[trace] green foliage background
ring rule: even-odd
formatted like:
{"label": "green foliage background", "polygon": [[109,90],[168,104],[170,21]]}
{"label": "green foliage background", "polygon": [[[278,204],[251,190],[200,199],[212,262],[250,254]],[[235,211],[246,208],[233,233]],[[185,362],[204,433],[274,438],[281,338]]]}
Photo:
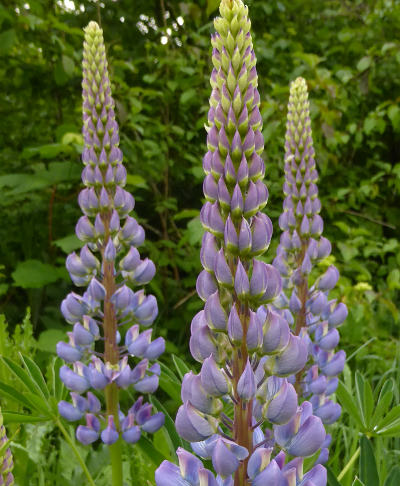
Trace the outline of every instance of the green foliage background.
{"label": "green foliage background", "polygon": [[[210,61],[210,31],[219,1],[133,0],[74,1],[29,0],[4,2],[0,7],[0,174],[0,311],[6,315],[10,331],[23,320],[27,307],[31,307],[35,351],[44,363],[54,354],[56,341],[63,339],[67,326],[60,316],[59,305],[72,286],[64,265],[66,255],[80,245],[73,232],[80,211],[76,199],[80,188],[81,116],[81,87],[82,28],[92,19],[101,20],[106,43],[125,163],[129,172],[128,185],[135,197],[137,214],[147,233],[145,250],[159,268],[151,290],[158,297],[160,312],[155,331],[168,339],[164,361],[169,365],[171,352],[188,358],[189,324],[201,303],[194,290],[196,277],[200,269],[199,252],[202,230],[197,216],[202,203],[202,157],[205,151],[204,125],[208,108]],[[259,83],[266,146],[265,155],[270,201],[267,208],[276,232],[267,259],[272,260],[279,236],[278,219],[282,202],[283,146],[289,82],[300,75],[307,79],[310,92],[313,130],[326,235],[333,243],[333,260],[342,273],[337,294],[349,307],[349,316],[341,331],[343,345],[351,359],[348,365],[365,373],[374,384],[393,367],[399,357],[400,221],[400,3],[394,0],[248,0],[258,63]],[[174,415],[178,403],[166,400],[166,408]]]}

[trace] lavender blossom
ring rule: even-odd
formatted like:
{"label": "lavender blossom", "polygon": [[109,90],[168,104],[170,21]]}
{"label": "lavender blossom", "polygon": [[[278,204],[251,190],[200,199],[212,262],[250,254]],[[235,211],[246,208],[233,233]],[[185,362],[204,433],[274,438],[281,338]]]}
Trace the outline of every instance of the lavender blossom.
{"label": "lavender blossom", "polygon": [[[295,335],[300,335],[309,342],[309,360],[304,370],[295,377],[296,387],[313,406],[313,411],[327,426],[337,420],[341,412],[340,406],[329,397],[335,392],[338,382],[337,376],[343,369],[345,358],[345,351],[333,351],[339,341],[339,334],[337,328],[347,317],[347,309],[344,303],[329,299],[329,292],[337,283],[340,274],[334,266],[330,266],[324,273],[312,272],[312,268],[330,254],[331,248],[330,242],[322,236],[323,222],[320,215],[321,205],[316,184],[318,177],[315,162],[306,81],[302,78],[297,78],[291,85],[287,119],[284,196],[283,212],[279,220],[282,233],[274,264],[282,276],[284,290],[279,300],[281,316],[290,312],[293,324],[292,329]],[[322,455],[327,459],[327,449]]]}
{"label": "lavender blossom", "polygon": [[[90,22],[85,31],[83,62],[83,133],[85,145],[82,156],[83,165],[82,180],[85,186],[78,198],[83,215],[76,225],[76,234],[85,244],[79,254],[73,253],[66,259],[66,266],[76,287],[87,287],[83,295],[72,292],[62,301],[61,310],[72,329],[68,334],[69,343],[61,342],[57,344],[57,353],[67,364],[60,369],[60,378],[70,391],[71,401],[59,402],[59,412],[67,421],[85,421],[77,427],[76,436],[82,444],[90,444],[99,439],[111,446],[122,437],[128,444],[139,441],[142,431],[155,432],[163,425],[163,414],[151,415],[151,406],[140,397],[125,414],[119,408],[119,389],[131,388],[140,393],[152,393],[157,389],[160,370],[159,365],[149,363],[161,355],[165,346],[163,338],[152,339],[151,325],[158,314],[156,299],[152,295],[146,296],[142,289],[134,291],[131,287],[139,287],[149,282],[155,274],[154,264],[148,258],[142,259],[136,247],[144,242],[144,230],[130,214],[134,206],[134,198],[124,188],[126,181],[126,170],[122,163],[122,153],[119,147],[118,125],[115,119],[114,104],[111,93],[102,31],[95,22]],[[105,395],[105,409],[99,399]]]}
{"label": "lavender blossom", "polygon": [[254,54],[247,9],[241,0],[222,0],[220,7],[221,18],[215,20],[216,33],[211,37],[213,45],[210,108],[208,113],[207,140],[208,151],[203,160],[205,176],[203,188],[206,201],[201,210],[200,219],[205,230],[200,257],[204,269],[197,279],[197,293],[205,303],[204,308],[192,319],[190,349],[194,358],[202,364],[200,374],[188,373],[183,379],[181,396],[183,403],[176,416],[176,428],[182,438],[192,443],[192,449],[199,457],[211,460],[216,475],[203,467],[199,459],[185,451],[178,451],[179,467],[165,460],[156,472],[156,486],[183,485],[282,485],[290,477],[289,484],[326,485],[326,473],[313,483],[289,463],[285,465],[286,454],[297,456],[299,469],[303,457],[314,454],[323,444],[326,434],[320,418],[313,415],[311,403],[306,402],[299,408],[295,389],[286,377],[301,372],[307,360],[307,340],[292,333],[285,317],[270,305],[282,291],[281,278],[276,268],[256,259],[268,249],[272,233],[272,222],[262,211],[267,203],[268,191],[263,181],[265,169],[261,155],[264,145],[261,132],[262,120],[259,109],[260,97],[257,88],[256,58]]}
{"label": "lavender blossom", "polygon": [[10,486],[14,485],[14,477],[12,471],[14,466],[13,461],[13,457],[11,451],[9,447],[5,447],[8,441],[5,428],[3,424],[3,417],[0,409],[0,486]]}

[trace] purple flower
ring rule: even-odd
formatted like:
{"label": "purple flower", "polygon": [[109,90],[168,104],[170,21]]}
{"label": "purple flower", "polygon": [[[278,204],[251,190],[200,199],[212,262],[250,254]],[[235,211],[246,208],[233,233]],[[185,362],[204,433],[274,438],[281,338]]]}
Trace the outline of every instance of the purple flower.
{"label": "purple flower", "polygon": [[[309,105],[306,81],[302,77],[291,82],[285,140],[285,180],[283,188],[285,196],[282,213],[279,222],[283,231],[274,264],[284,280],[284,289],[275,309],[279,312],[291,313],[292,329],[302,343],[307,345],[309,356],[307,363],[301,363],[301,353],[297,353],[297,346],[292,345],[293,351],[289,353],[290,346],[278,357],[269,359],[266,365],[276,373],[284,375],[298,364],[295,379],[296,385],[312,405],[315,417],[309,422],[319,427],[318,417],[325,424],[332,424],[340,416],[340,406],[327,398],[337,387],[337,376],[343,369],[345,358],[343,350],[335,354],[334,349],[339,343],[339,333],[336,328],[347,318],[347,309],[344,303],[333,300],[329,301],[329,291],[335,287],[339,278],[339,271],[332,265],[311,280],[309,276],[314,265],[328,256],[331,251],[331,244],[322,234],[324,224],[320,215],[321,205],[316,184],[318,177],[312,138]],[[296,447],[292,443],[291,450],[296,452]]]}
{"label": "purple flower", "polygon": [[[142,330],[152,324],[159,312],[154,295],[146,296],[143,289],[132,291],[131,286],[142,286],[151,281],[155,273],[155,265],[147,258],[142,259],[136,247],[144,242],[144,230],[130,214],[135,204],[133,196],[124,189],[127,174],[122,162],[122,153],[119,147],[119,131],[115,116],[102,31],[96,22],[90,22],[86,28],[83,55],[83,137],[84,141],[82,182],[85,186],[77,199],[83,213],[76,226],[76,234],[85,244],[79,254],[73,253],[67,257],[66,266],[75,285],[87,288],[82,295],[72,292],[62,302],[61,311],[67,322],[73,325],[73,331],[68,333],[69,343],[63,342],[57,343],[57,354],[72,367],[62,365],[59,376],[71,393],[72,403],[65,401],[59,402],[59,412],[67,421],[79,421],[86,414],[86,425],[79,425],[76,431],[77,438],[84,444],[89,444],[100,438],[109,446],[117,441],[120,433],[130,444],[138,441],[142,430],[151,433],[163,425],[162,413],[122,428],[123,414],[119,411],[118,388],[133,388],[142,393],[153,393],[158,387],[159,369],[149,366],[148,360],[157,359],[165,349],[164,338],[151,339],[151,329]],[[120,331],[128,319],[132,324],[120,346]],[[98,397],[89,391],[86,399],[80,395],[90,388],[99,391]],[[102,395],[106,403],[102,405]]]}

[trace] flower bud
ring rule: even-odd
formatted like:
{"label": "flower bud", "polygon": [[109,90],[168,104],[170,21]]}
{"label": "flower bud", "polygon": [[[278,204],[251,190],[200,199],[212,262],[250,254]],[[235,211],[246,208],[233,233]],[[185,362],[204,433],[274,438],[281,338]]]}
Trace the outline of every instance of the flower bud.
{"label": "flower bud", "polygon": [[250,400],[254,397],[256,390],[256,386],[254,373],[249,361],[248,359],[245,368],[242,374],[239,379],[237,386],[237,393],[239,397],[243,400]]}
{"label": "flower bud", "polygon": [[118,432],[116,430],[114,421],[114,417],[110,414],[107,419],[108,420],[107,425],[107,426],[101,433],[101,440],[107,445],[111,445],[113,444],[118,440],[119,436]]}
{"label": "flower bud", "polygon": [[188,402],[180,407],[177,413],[175,422],[176,428],[180,436],[186,440],[193,442],[204,440],[215,432],[217,424],[216,420],[211,417],[205,415],[198,411]]}
{"label": "flower bud", "polygon": [[99,436],[100,426],[99,420],[92,414],[88,413],[86,416],[86,421],[87,425],[85,426],[79,425],[76,431],[76,437],[82,444],[87,445],[91,444],[97,440]]}
{"label": "flower bud", "polygon": [[201,370],[200,374],[201,380],[202,385],[205,391],[209,394],[216,397],[221,397],[229,392],[229,386],[226,375],[222,371],[217,365],[212,355],[204,360]]}
{"label": "flower bud", "polygon": [[226,330],[227,326],[227,316],[225,311],[220,302],[218,290],[210,296],[207,300],[204,308],[205,314],[206,319],[208,324],[212,329],[221,330]]}

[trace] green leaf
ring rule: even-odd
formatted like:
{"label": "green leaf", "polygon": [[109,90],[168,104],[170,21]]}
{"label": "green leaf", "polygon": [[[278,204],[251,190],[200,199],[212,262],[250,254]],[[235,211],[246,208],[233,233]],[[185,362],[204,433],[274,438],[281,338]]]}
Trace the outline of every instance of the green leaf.
{"label": "green leaf", "polygon": [[327,482],[328,486],[341,486],[340,482],[338,480],[332,470],[329,466],[326,467],[327,471],[327,477],[328,481]]}
{"label": "green leaf", "polygon": [[388,436],[396,434],[398,429],[400,428],[400,405],[397,405],[389,411],[389,412],[379,423],[376,428],[376,434],[381,435]]}
{"label": "green leaf", "polygon": [[129,174],[127,176],[127,185],[130,185],[136,187],[144,188],[144,189],[148,188],[148,186],[144,178],[139,175]]}
{"label": "green leaf", "polygon": [[194,89],[192,88],[188,90],[183,92],[180,97],[180,103],[183,105],[187,104],[190,101],[196,98],[197,96],[197,91]]}
{"label": "green leaf", "polygon": [[69,56],[63,55],[62,56],[62,64],[64,71],[67,75],[67,76],[71,77],[73,76],[75,64],[73,60]]}
{"label": "green leaf", "polygon": [[397,268],[393,268],[390,272],[387,277],[387,281],[388,287],[391,290],[395,290],[400,288],[400,270]]}
{"label": "green leaf", "polygon": [[386,479],[384,483],[384,486],[399,486],[400,484],[400,466],[394,466],[391,470]]}
{"label": "green leaf", "polygon": [[355,420],[360,428],[363,429],[363,423],[360,415],[359,410],[355,402],[351,393],[347,389],[344,384],[340,380],[336,394],[341,404],[344,408],[349,414],[351,418]]}
{"label": "green leaf", "polygon": [[372,58],[369,56],[363,56],[365,57],[361,58],[357,64],[357,67],[358,71],[362,72],[369,68],[371,66],[372,62]]}
{"label": "green leaf", "polygon": [[2,411],[3,418],[5,423],[19,423],[17,424],[24,423],[35,423],[46,422],[51,419],[47,416],[41,416],[24,414],[11,411]]}
{"label": "green leaf", "polygon": [[197,217],[199,213],[198,210],[194,209],[185,209],[181,211],[174,215],[174,220],[179,220],[189,218]]}
{"label": "green leaf", "polygon": [[188,222],[187,227],[188,232],[189,242],[192,245],[198,244],[201,242],[204,232],[204,230],[200,221],[200,217],[197,217]]}
{"label": "green leaf", "polygon": [[366,486],[360,479],[356,477],[353,482],[352,485],[353,486]]}
{"label": "green leaf", "polygon": [[364,390],[363,399],[365,414],[365,418],[367,429],[370,430],[372,429],[371,424],[372,415],[374,407],[374,402],[372,389],[370,384],[366,379],[364,382]]}
{"label": "green leaf", "polygon": [[342,82],[344,84],[348,83],[352,78],[353,76],[353,72],[349,69],[339,69],[335,74]]}
{"label": "green leaf", "polygon": [[39,392],[41,392],[42,396],[47,399],[50,397],[50,394],[43,376],[38,366],[32,359],[27,356],[20,354],[21,359],[23,362],[30,376],[34,381],[36,385]]}
{"label": "green leaf", "polygon": [[181,387],[181,383],[171,370],[163,363],[159,362],[161,369],[160,382],[159,380],[160,386],[176,403],[181,403],[181,393],[180,395]]}
{"label": "green leaf", "polygon": [[220,0],[207,0],[207,8],[206,13],[208,17],[216,10],[218,9],[220,2]]}
{"label": "green leaf", "polygon": [[146,455],[150,460],[151,462],[157,466],[159,466],[162,461],[166,459],[169,459],[164,456],[156,449],[151,441],[142,435],[140,439],[137,443],[137,445]]}
{"label": "green leaf", "polygon": [[2,55],[6,54],[11,50],[15,43],[17,39],[16,35],[16,31],[13,29],[9,29],[4,31],[0,34],[0,55]]}
{"label": "green leaf", "polygon": [[65,332],[58,329],[49,329],[42,332],[39,336],[37,345],[37,349],[54,354],[56,351],[56,344],[60,341],[64,340],[66,336]]}
{"label": "green leaf", "polygon": [[343,258],[345,262],[349,262],[354,259],[354,258],[359,252],[358,248],[357,248],[353,245],[346,244],[342,242],[338,242],[337,245],[339,248],[343,256]]}
{"label": "green leaf", "polygon": [[179,376],[181,380],[182,381],[185,374],[190,372],[191,370],[181,358],[173,354],[172,357],[175,366]]}
{"label": "green leaf", "polygon": [[64,253],[68,254],[75,250],[80,249],[83,245],[83,244],[78,238],[75,234],[72,234],[53,241],[53,244],[61,249]]}
{"label": "green leaf", "polygon": [[160,386],[160,388],[164,390],[176,403],[180,403],[181,401],[180,390],[181,386],[180,383],[177,383],[174,381],[168,376],[164,374],[161,374],[159,382]]}
{"label": "green leaf", "polygon": [[364,377],[357,371],[355,375],[355,392],[357,403],[358,409],[360,412],[361,419],[364,427],[365,428],[367,427],[366,414],[364,399]]}
{"label": "green leaf", "polygon": [[367,486],[379,486],[379,479],[374,452],[371,442],[364,434],[360,440],[360,448],[361,448],[359,464],[360,480]]}
{"label": "green leaf", "polygon": [[176,430],[175,424],[171,417],[163,405],[153,396],[150,397],[150,402],[155,405],[158,411],[163,411],[165,418],[165,425],[164,425],[166,429],[172,445],[172,449],[170,451],[172,457],[175,456],[175,452],[178,447],[184,447],[183,441],[179,435]]}
{"label": "green leaf", "polygon": [[59,372],[60,368],[65,364],[60,358],[57,357],[53,359],[52,364],[50,368],[51,386],[53,396],[56,400],[58,402],[65,398],[67,391],[66,387],[64,385],[59,376]]}
{"label": "green leaf", "polygon": [[23,262],[19,262],[16,269],[12,274],[14,280],[15,286],[25,288],[41,288],[48,284],[56,282],[60,277],[60,273],[58,269],[52,265],[43,263],[38,260],[27,260]]}
{"label": "green leaf", "polygon": [[392,124],[393,128],[396,132],[400,130],[400,107],[397,105],[390,105],[387,111],[387,114]]}
{"label": "green leaf", "polygon": [[25,395],[32,405],[37,411],[50,417],[52,412],[50,404],[47,401],[37,394],[33,393],[25,393]]}
{"label": "green leaf", "polygon": [[71,152],[72,148],[68,145],[60,143],[54,143],[50,144],[47,144],[35,147],[28,147],[23,150],[22,154],[22,158],[27,158],[27,159],[31,158],[35,156],[39,156],[48,159],[52,159],[60,154],[65,153]]}
{"label": "green leaf", "polygon": [[[387,411],[393,399],[393,384],[391,384],[391,380],[388,380],[382,388],[376,406],[375,411],[372,417],[371,422],[372,429],[376,428],[382,417]],[[387,384],[391,385],[391,389],[388,389]]]}
{"label": "green leaf", "polygon": [[5,356],[1,357],[2,360],[11,372],[25,388],[29,392],[36,388],[35,382],[31,378],[27,372],[19,365],[10,359]]}
{"label": "green leaf", "polygon": [[0,382],[0,389],[2,398],[7,398],[12,401],[21,405],[29,409],[33,408],[31,403],[23,394],[18,391],[13,387],[6,384],[7,383]]}

